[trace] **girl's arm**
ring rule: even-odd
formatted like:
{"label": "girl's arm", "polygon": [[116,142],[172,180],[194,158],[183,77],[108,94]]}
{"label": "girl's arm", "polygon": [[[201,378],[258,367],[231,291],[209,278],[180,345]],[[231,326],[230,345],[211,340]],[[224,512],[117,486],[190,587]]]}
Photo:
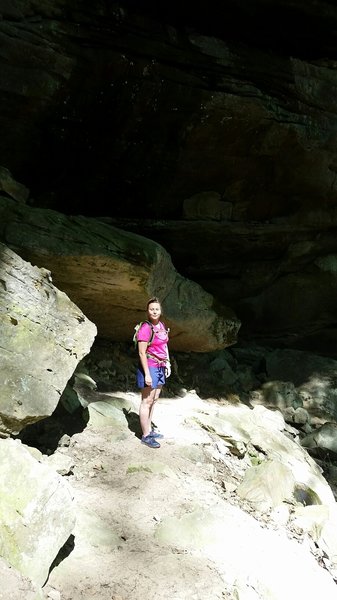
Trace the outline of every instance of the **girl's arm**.
{"label": "girl's arm", "polygon": [[165,369],[165,375],[167,379],[171,374],[171,365],[169,353],[168,346],[167,348],[167,355]]}
{"label": "girl's arm", "polygon": [[149,344],[145,341],[139,341],[138,344],[138,351],[140,362],[144,372],[146,385],[151,386],[152,384],[152,380],[149,369],[148,364],[146,353],[148,345]]}

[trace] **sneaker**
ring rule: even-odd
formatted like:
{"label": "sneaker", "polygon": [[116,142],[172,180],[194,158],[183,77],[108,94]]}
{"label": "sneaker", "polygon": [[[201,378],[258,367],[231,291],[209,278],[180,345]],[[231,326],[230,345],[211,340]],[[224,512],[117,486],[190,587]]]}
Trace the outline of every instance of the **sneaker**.
{"label": "sneaker", "polygon": [[147,445],[152,448],[159,448],[160,446],[160,445],[156,440],[154,437],[149,434],[150,435],[144,436],[142,436],[141,441],[142,443]]}
{"label": "sneaker", "polygon": [[164,438],[164,435],[156,431],[152,430],[148,435],[153,438],[162,439]]}

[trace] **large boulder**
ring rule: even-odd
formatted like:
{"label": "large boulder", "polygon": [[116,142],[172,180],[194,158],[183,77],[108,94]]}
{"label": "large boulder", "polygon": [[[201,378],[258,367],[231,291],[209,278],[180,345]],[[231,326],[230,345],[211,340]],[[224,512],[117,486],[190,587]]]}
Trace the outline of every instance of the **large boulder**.
{"label": "large boulder", "polygon": [[0,239],[27,261],[51,271],[54,284],[69,296],[97,326],[98,336],[118,341],[132,341],[134,324],[144,318],[148,298],[156,294],[163,303],[165,323],[170,327],[171,346],[174,350],[203,352],[220,349],[234,344],[241,323],[230,308],[215,303],[213,297],[198,284],[180,275],[174,267],[169,254],[161,245],[136,234],[124,231],[97,220],[80,216],[68,217],[52,210],[31,208],[17,204],[6,198],[0,196]]}
{"label": "large boulder", "polygon": [[39,462],[19,440],[6,439],[0,441],[0,535],[1,543],[0,556],[21,573],[29,578],[36,584],[42,586],[47,579],[50,568],[56,556],[71,534],[75,525],[76,517],[73,502],[73,494],[67,481],[53,469],[46,465]]}
{"label": "large boulder", "polygon": [[[14,433],[19,433],[26,425],[37,421],[52,414],[68,381],[80,360],[89,352],[97,332],[96,327],[66,295],[52,284],[49,271],[33,266],[4,245],[0,244],[1,259],[0,264],[0,333],[1,337],[0,366],[1,393],[0,398],[0,434],[4,436]],[[20,236],[20,226],[18,232]]]}
{"label": "large boulder", "polygon": [[15,569],[8,563],[4,559],[0,558],[0,580],[5,583],[0,592],[0,596],[1,600],[43,600],[45,596],[41,588],[33,583],[29,578],[25,576],[16,569]]}

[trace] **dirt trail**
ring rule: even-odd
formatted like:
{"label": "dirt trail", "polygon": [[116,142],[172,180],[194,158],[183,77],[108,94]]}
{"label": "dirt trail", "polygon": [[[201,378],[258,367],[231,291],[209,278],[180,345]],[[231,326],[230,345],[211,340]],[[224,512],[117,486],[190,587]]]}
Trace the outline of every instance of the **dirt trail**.
{"label": "dirt trail", "polygon": [[61,600],[140,600],[145,598],[172,600],[232,598],[228,593],[225,597],[225,585],[213,563],[197,553],[189,556],[177,548],[164,547],[156,541],[155,531],[162,518],[191,510],[195,502],[211,505],[217,492],[209,462],[205,460],[203,444],[210,444],[209,436],[198,427],[183,421],[199,404],[199,397],[191,395],[183,399],[162,398],[156,408],[156,424],[165,435],[160,449],[151,449],[142,444],[130,426],[136,429],[138,397],[134,394],[118,394],[130,400],[135,408],[129,414],[129,421],[116,426],[97,427],[89,424],[83,431],[72,436],[69,446],[63,446],[58,451],[72,457],[74,463],[73,474],[68,477],[74,492],[78,515],[74,538],[65,550],[70,553],[51,572],[45,591],[53,596],[59,591]]}

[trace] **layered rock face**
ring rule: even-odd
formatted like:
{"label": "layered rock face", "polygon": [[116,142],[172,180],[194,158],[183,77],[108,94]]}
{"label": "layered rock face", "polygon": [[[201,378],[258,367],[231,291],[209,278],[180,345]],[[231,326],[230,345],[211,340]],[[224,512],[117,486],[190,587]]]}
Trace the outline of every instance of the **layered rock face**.
{"label": "layered rock face", "polygon": [[151,238],[165,247],[179,273],[196,281],[220,303],[231,307],[242,322],[241,337],[266,343],[333,352],[335,347],[335,253],[337,144],[335,49],[337,9],[327,2],[254,2],[230,2],[221,10],[212,2],[189,11],[173,2],[159,10],[153,2],[137,3],[132,1],[109,5],[93,2],[85,9],[80,1],[62,2],[16,0],[10,4],[0,1],[0,35],[2,51],[0,85],[0,164],[11,170],[15,178],[31,190],[28,206],[51,208],[68,214],[104,218],[114,225]]}
{"label": "layered rock face", "polygon": [[67,217],[55,211],[20,206],[0,195],[0,237],[23,258],[47,272],[54,283],[73,300],[96,325],[99,338],[132,342],[134,324],[147,317],[146,310],[147,299],[155,294],[161,299],[166,325],[171,328],[170,345],[172,349],[183,351],[193,348],[200,352],[222,349],[235,343],[241,323],[230,308],[215,303],[213,297],[198,284],[181,276],[174,267],[168,254],[163,247],[148,239],[84,217]]}

